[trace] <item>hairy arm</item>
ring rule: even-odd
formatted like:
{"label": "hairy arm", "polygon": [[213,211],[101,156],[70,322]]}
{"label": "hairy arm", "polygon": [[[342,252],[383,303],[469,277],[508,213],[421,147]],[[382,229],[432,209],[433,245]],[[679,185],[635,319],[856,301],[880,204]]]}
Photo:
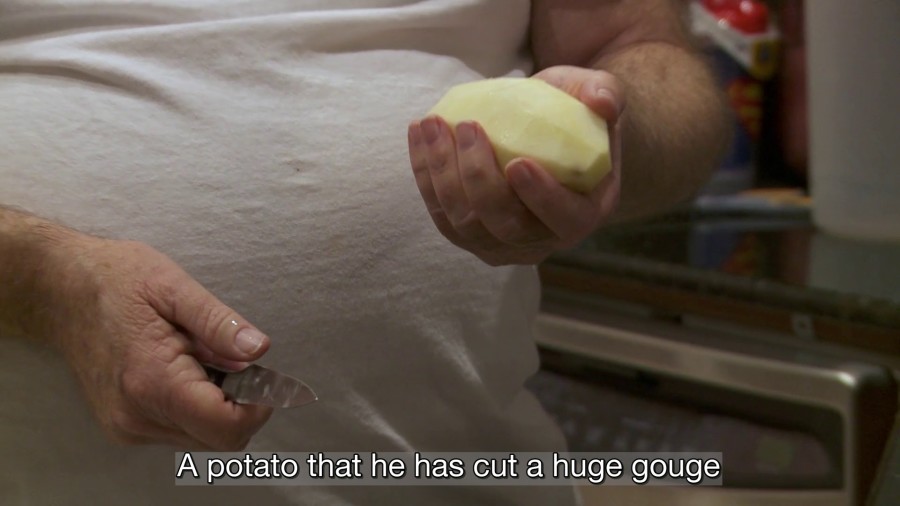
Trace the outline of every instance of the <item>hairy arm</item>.
{"label": "hairy arm", "polygon": [[11,329],[16,333],[36,337],[45,337],[51,335],[50,326],[63,315],[49,311],[48,299],[65,290],[64,286],[67,282],[64,275],[55,268],[56,262],[52,260],[53,253],[59,251],[61,244],[75,236],[71,230],[28,214],[0,206],[0,329]]}
{"label": "hairy arm", "polygon": [[612,169],[588,195],[574,192],[560,184],[535,161],[521,157],[500,168],[486,133],[476,122],[462,122],[452,129],[441,117],[432,116],[411,122],[408,131],[410,162],[419,191],[438,230],[451,242],[492,265],[539,263],[556,251],[571,248],[606,223],[658,213],[691,196],[703,184],[718,159],[728,136],[728,124],[720,94],[707,68],[691,48],[679,17],[681,0],[534,0],[532,6],[531,43],[537,66],[535,78],[542,79],[581,101],[610,125]]}
{"label": "hairy arm", "polygon": [[532,47],[538,71],[554,66],[567,65],[604,70],[615,76],[623,86],[627,105],[617,123],[621,133],[622,178],[619,205],[611,218],[618,221],[660,212],[688,198],[705,182],[727,144],[730,131],[721,95],[711,74],[703,61],[693,50],[681,19],[682,2],[678,0],[535,0],[532,9]]}
{"label": "hairy arm", "polygon": [[202,287],[167,257],[145,244],[92,237],[28,214],[0,206],[0,328],[52,345],[66,358],[98,420],[112,439],[125,443],[164,443],[186,448],[240,450],[271,415],[271,408],[237,405],[225,399],[223,392],[207,379],[197,360],[237,370],[264,353],[269,339]]}

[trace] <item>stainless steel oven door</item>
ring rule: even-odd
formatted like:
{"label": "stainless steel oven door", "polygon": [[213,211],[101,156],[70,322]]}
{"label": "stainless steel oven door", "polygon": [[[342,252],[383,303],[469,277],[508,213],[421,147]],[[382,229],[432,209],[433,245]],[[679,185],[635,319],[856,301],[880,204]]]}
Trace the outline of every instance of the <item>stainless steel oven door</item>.
{"label": "stainless steel oven door", "polygon": [[591,487],[582,487],[586,506],[594,504],[637,505],[686,505],[849,506],[862,505],[875,473],[897,406],[897,389],[891,370],[861,361],[742,340],[711,330],[686,329],[682,326],[594,311],[560,310],[540,315],[536,326],[543,357],[543,370],[530,384],[549,412],[558,418],[573,451],[723,451],[725,485],[721,488]]}

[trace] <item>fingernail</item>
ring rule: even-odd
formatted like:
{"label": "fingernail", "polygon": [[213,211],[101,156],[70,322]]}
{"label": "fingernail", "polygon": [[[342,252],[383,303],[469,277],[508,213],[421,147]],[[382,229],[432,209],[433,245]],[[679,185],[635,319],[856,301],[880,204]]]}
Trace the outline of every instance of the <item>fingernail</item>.
{"label": "fingernail", "polygon": [[422,137],[421,130],[419,125],[411,125],[408,130],[408,140],[411,146],[416,146],[420,145],[422,141]]}
{"label": "fingernail", "polygon": [[259,350],[263,345],[266,339],[266,336],[256,329],[250,328],[244,328],[238,332],[235,339],[235,343],[238,349],[247,354],[252,354]]}
{"label": "fingernail", "polygon": [[606,88],[601,85],[597,85],[594,91],[595,96],[599,98],[607,100],[616,107],[617,113],[621,114],[621,105],[614,94],[610,90]]}
{"label": "fingernail", "polygon": [[423,133],[425,140],[428,144],[432,144],[437,141],[440,135],[440,126],[438,122],[435,118],[426,118],[422,123],[422,127]]}
{"label": "fingernail", "polygon": [[615,98],[611,91],[598,85],[594,92],[597,97],[609,100],[610,102],[615,103]]}
{"label": "fingernail", "polygon": [[526,163],[522,161],[518,161],[509,166],[508,171],[512,171],[510,175],[511,181],[516,187],[525,188],[532,184],[532,176]]}
{"label": "fingernail", "polygon": [[465,122],[459,123],[456,128],[457,140],[458,145],[461,150],[466,150],[474,146],[476,139],[476,130],[473,124]]}

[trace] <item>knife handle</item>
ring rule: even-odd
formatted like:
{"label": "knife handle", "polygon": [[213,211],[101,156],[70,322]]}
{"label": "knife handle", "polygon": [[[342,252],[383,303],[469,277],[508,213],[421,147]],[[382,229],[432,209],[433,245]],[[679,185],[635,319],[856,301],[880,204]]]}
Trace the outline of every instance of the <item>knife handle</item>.
{"label": "knife handle", "polygon": [[208,365],[203,365],[202,367],[207,374],[209,378],[216,386],[221,388],[224,381],[228,373],[220,370]]}

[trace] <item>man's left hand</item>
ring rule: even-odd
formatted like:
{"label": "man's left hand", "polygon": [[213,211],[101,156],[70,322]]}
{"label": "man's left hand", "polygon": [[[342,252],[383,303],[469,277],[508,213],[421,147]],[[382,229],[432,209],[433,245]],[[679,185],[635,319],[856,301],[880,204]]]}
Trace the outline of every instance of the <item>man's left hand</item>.
{"label": "man's left hand", "polygon": [[408,131],[410,160],[417,185],[433,221],[442,234],[454,244],[469,251],[490,265],[523,264],[538,264],[553,252],[575,246],[607,220],[617,206],[620,189],[621,142],[619,124],[625,102],[624,90],[619,80],[609,72],[557,65],[532,76],[548,82],[578,99],[606,121],[609,128],[613,169],[590,194],[581,194],[564,187],[536,162],[526,158],[513,159],[505,168],[499,167],[488,137],[477,122],[461,122],[453,129],[440,117],[432,116],[410,123]]}

